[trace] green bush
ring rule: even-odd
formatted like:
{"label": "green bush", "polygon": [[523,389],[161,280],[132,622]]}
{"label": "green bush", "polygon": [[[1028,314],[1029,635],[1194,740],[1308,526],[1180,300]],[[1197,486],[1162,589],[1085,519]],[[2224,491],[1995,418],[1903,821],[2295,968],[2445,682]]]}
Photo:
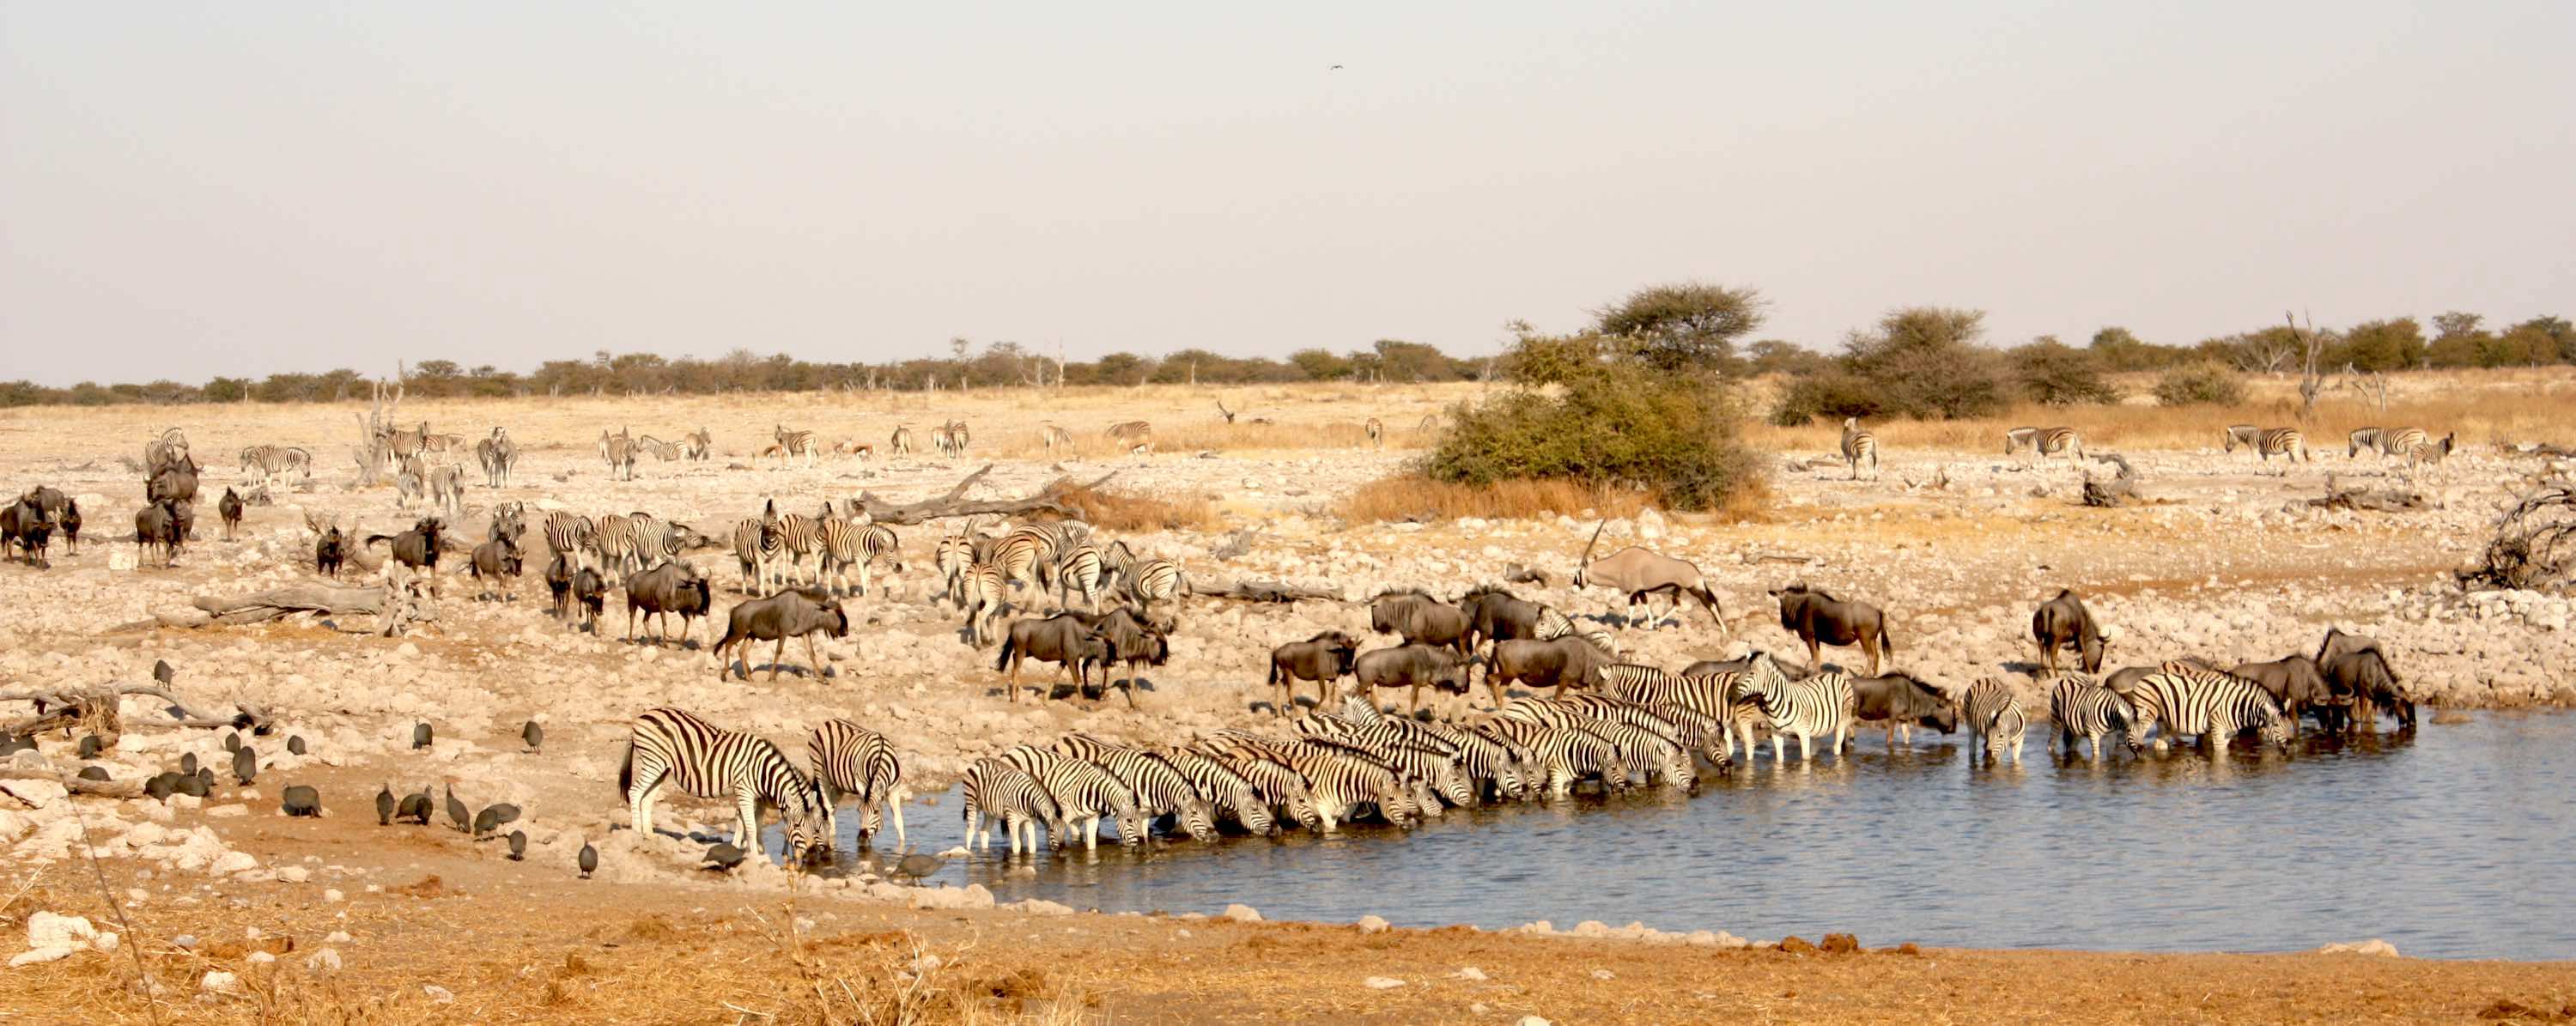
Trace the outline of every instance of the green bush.
{"label": "green bush", "polygon": [[1832,422],[1848,417],[1878,419],[1891,410],[1888,394],[1878,385],[1838,366],[1833,366],[1794,378],[1775,403],[1770,419],[1776,425],[1786,427],[1803,426],[1819,418]]}
{"label": "green bush", "polygon": [[2217,361],[2202,361],[2173,368],[2161,374],[2152,391],[2160,405],[2175,406],[2198,404],[2235,404],[2242,401],[2244,392],[2242,383],[2237,373]]}
{"label": "green bush", "polygon": [[1699,375],[1664,374],[1635,363],[1594,366],[1592,373],[1573,375],[1558,388],[1519,387],[1480,404],[1454,409],[1449,429],[1421,467],[1425,476],[1443,482],[1484,486],[1511,480],[1569,480],[1597,488],[1629,488],[1654,492],[1670,509],[1701,510],[1715,508],[1759,475],[1753,454],[1737,441],[1738,412],[1723,387]]}
{"label": "green bush", "polygon": [[2059,407],[2081,404],[2116,404],[2121,397],[2117,389],[2104,379],[2100,359],[2092,352],[2067,346],[2053,339],[2044,339],[2013,350],[2010,356],[2016,365],[2022,394],[2030,400],[2046,406]]}

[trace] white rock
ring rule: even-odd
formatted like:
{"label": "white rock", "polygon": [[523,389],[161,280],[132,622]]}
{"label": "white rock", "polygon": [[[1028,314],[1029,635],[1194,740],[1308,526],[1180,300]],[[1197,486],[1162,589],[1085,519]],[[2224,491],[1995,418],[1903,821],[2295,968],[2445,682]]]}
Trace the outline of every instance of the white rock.
{"label": "white rock", "polygon": [[323,893],[323,897],[326,903],[335,903],[345,900],[345,895],[339,889],[333,888],[327,888]]}
{"label": "white rock", "polygon": [[83,917],[59,915],[48,911],[37,911],[30,916],[27,925],[28,942],[31,947],[45,947],[62,946],[76,949],[85,947],[100,934],[91,922]]}
{"label": "white rock", "polygon": [[1364,980],[1364,985],[1371,989],[1381,990],[1397,988],[1406,985],[1403,980],[1385,977],[1369,977]]}
{"label": "white rock", "polygon": [[1548,1019],[1535,1015],[1526,1015],[1516,1021],[1516,1026],[1553,1026]]}
{"label": "white rock", "polygon": [[12,968],[58,960],[66,957],[81,949],[65,945],[54,945],[34,948],[11,957],[7,965]]}
{"label": "white rock", "polygon": [[310,871],[302,866],[291,866],[282,868],[277,871],[277,879],[291,883],[303,883],[309,879]]}
{"label": "white rock", "polygon": [[210,970],[201,978],[200,990],[212,994],[230,994],[239,990],[239,979],[234,973],[218,970]]}
{"label": "white rock", "polygon": [[1262,921],[1262,917],[1258,911],[1249,906],[1241,904],[1229,904],[1222,913],[1222,917],[1233,921],[1247,923]]}
{"label": "white rock", "polygon": [[443,987],[435,985],[424,985],[424,993],[436,1004],[448,1004],[454,1002],[454,996],[453,992]]}
{"label": "white rock", "polygon": [[1391,929],[1391,925],[1387,920],[1375,915],[1367,915],[1360,918],[1356,924],[1362,934],[1373,934],[1385,932]]}
{"label": "white rock", "polygon": [[2354,943],[2330,943],[2317,950],[2321,953],[2333,954],[2342,953],[2358,954],[2392,958],[2400,957],[2397,949],[2391,944],[2383,939],[2374,938],[2366,941]]}
{"label": "white rock", "polygon": [[1478,968],[1473,966],[1466,966],[1451,975],[1455,978],[1470,981],[1485,981],[1490,978]]}
{"label": "white rock", "polygon": [[334,948],[324,947],[306,959],[305,963],[308,969],[336,972],[343,967],[342,956]]}

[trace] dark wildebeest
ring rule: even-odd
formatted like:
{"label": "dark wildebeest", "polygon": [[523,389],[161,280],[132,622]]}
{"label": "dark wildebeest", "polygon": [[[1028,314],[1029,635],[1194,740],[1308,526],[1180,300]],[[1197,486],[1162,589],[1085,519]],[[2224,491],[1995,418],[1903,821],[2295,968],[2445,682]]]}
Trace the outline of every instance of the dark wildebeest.
{"label": "dark wildebeest", "polygon": [[2232,675],[2253,681],[2269,693],[2295,725],[2303,714],[2316,716],[2322,728],[2335,730],[2343,714],[2335,707],[2348,704],[2350,699],[2334,695],[2315,660],[2305,655],[2294,654],[2275,661],[2239,664],[2228,671]]}
{"label": "dark wildebeest", "polygon": [[2057,654],[2061,649],[2072,648],[2078,651],[2080,669],[2087,674],[2099,673],[2106,646],[2112,638],[2111,632],[2098,626],[2078,594],[2069,589],[2061,589],[2058,595],[2037,607],[2032,622],[2033,635],[2038,645],[2045,677],[2053,678],[2057,672]]}
{"label": "dark wildebeest", "polygon": [[439,556],[442,526],[440,519],[435,516],[418,520],[414,527],[397,535],[368,535],[363,544],[370,547],[379,542],[392,542],[390,549],[393,559],[413,569],[434,573]]}
{"label": "dark wildebeest", "polygon": [[1418,711],[1423,686],[1464,696],[1470,685],[1470,665],[1449,647],[1418,644],[1407,644],[1359,653],[1353,663],[1353,674],[1361,692],[1372,696],[1380,688],[1407,687],[1412,689],[1411,710]]}
{"label": "dark wildebeest", "polygon": [[[1169,642],[1165,628],[1151,623],[1124,606],[1093,619],[1094,629],[1109,645],[1108,662],[1123,663],[1126,696],[1131,708],[1135,708],[1134,695],[1137,667],[1142,666],[1164,666],[1169,659]],[[1104,692],[1110,683],[1105,662],[1102,667]]]}
{"label": "dark wildebeest", "polygon": [[1485,657],[1486,682],[1498,709],[1503,705],[1505,686],[1516,681],[1532,688],[1555,686],[1555,697],[1562,698],[1568,686],[1589,689],[1599,686],[1602,667],[1612,660],[1581,638],[1565,637],[1544,641],[1521,639],[1499,641]]}
{"label": "dark wildebeest", "polygon": [[[802,636],[807,647],[809,665],[818,676],[826,672],[817,655],[814,635],[820,632],[836,639],[848,636],[849,621],[839,601],[820,589],[805,588],[782,591],[769,597],[743,601],[729,609],[727,630],[714,648],[722,681],[730,669],[725,659],[725,651],[760,640],[774,641],[771,681],[775,681],[780,671],[785,639]],[[748,681],[751,669],[746,654],[741,678]]]}
{"label": "dark wildebeest", "polygon": [[2341,726],[2345,731],[2376,728],[2377,707],[2383,705],[2398,719],[2400,729],[2411,730],[2417,726],[2416,702],[2403,687],[2377,640],[2331,628],[2321,644],[2316,660],[2328,684],[2340,699],[2349,701],[2350,720]]}
{"label": "dark wildebeest", "polygon": [[1938,730],[1945,734],[1954,733],[1959,721],[1959,707],[1948,695],[1930,684],[1899,670],[1882,676],[1849,678],[1854,693],[1856,722],[1885,722],[1889,746],[1894,746],[1902,732],[1904,743],[1910,746],[1912,729],[1917,726]]}
{"label": "dark wildebeest", "polygon": [[1452,648],[1463,657],[1470,652],[1467,642],[1468,621],[1465,612],[1417,590],[1382,593],[1371,600],[1371,628],[1374,633],[1399,635],[1406,644],[1425,644]]}
{"label": "dark wildebeest", "polygon": [[334,524],[321,533],[317,541],[315,551],[316,568],[319,573],[337,579],[346,556],[344,535]]}
{"label": "dark wildebeest", "polygon": [[240,522],[244,513],[244,504],[235,490],[228,486],[219,500],[218,510],[226,541],[235,540]]}
{"label": "dark wildebeest", "polygon": [[475,548],[469,563],[469,572],[477,581],[493,581],[478,598],[489,597],[496,591],[501,600],[508,602],[513,581],[523,573],[523,558],[513,535],[502,534],[493,537]]}
{"label": "dark wildebeest", "polygon": [[182,457],[175,462],[162,466],[148,475],[146,495],[147,501],[156,502],[166,500],[193,501],[198,491],[198,466],[192,458]]}
{"label": "dark wildebeest", "polygon": [[1017,702],[1022,662],[1028,658],[1058,663],[1064,672],[1075,681],[1077,696],[1088,688],[1090,667],[1099,664],[1106,679],[1110,643],[1083,617],[1070,611],[1045,618],[1019,618],[1008,625],[994,669],[1010,671],[1006,691],[1010,702]]}
{"label": "dark wildebeest", "polygon": [[626,583],[626,599],[629,616],[626,638],[633,641],[636,618],[640,612],[656,628],[655,639],[657,646],[668,640],[667,619],[674,613],[682,618],[681,640],[686,644],[692,633],[691,619],[712,613],[711,582],[697,573],[690,564],[673,560],[630,575]]}
{"label": "dark wildebeest", "polygon": [[66,543],[68,552],[77,556],[79,549],[79,537],[83,522],[82,515],[76,500],[65,498],[59,510],[54,513],[54,520]]}
{"label": "dark wildebeest", "polygon": [[1470,650],[1480,649],[1488,642],[1505,640],[1534,638],[1544,609],[1541,605],[1524,600],[1499,587],[1483,586],[1470,591],[1462,598],[1461,607],[1468,619],[1467,642]]}
{"label": "dark wildebeest", "polygon": [[1857,644],[1868,658],[1868,675],[1879,674],[1882,654],[1891,661],[1894,655],[1892,636],[1887,632],[1882,611],[1869,603],[1840,600],[1801,581],[1770,591],[1779,601],[1782,627],[1806,644],[1811,664],[1821,667],[1820,645],[1847,646]]}
{"label": "dark wildebeest", "polygon": [[135,514],[135,540],[139,547],[163,546],[165,554],[164,567],[174,565],[177,552],[183,547],[191,517],[184,502],[165,500],[144,507]]}
{"label": "dark wildebeest", "polygon": [[13,549],[23,551],[25,560],[31,566],[47,566],[45,558],[54,524],[32,493],[0,509],[0,556]]}
{"label": "dark wildebeest", "polygon": [[1277,690],[1273,713],[1284,716],[1293,705],[1293,689],[1298,680],[1310,680],[1318,683],[1317,709],[1328,701],[1333,682],[1353,673],[1357,642],[1344,631],[1328,629],[1305,641],[1286,643],[1272,651],[1268,682]]}
{"label": "dark wildebeest", "polygon": [[577,613],[583,614],[579,626],[595,634],[597,620],[604,610],[605,580],[594,570],[570,554],[559,553],[548,563],[546,581],[551,598],[553,614],[558,620],[565,620]]}

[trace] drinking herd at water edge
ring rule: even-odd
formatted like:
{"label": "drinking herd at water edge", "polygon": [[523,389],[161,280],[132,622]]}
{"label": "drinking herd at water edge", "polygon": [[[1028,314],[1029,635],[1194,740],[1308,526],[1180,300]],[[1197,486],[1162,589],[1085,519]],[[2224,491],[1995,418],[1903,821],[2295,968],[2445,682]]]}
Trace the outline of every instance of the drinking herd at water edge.
{"label": "drinking herd at water edge", "polygon": [[[2222,751],[2240,732],[2285,749],[2307,719],[2329,734],[2371,729],[2383,713],[2412,728],[2415,706],[2377,641],[2333,630],[2313,653],[2220,669],[2182,657],[2103,673],[2117,630],[2097,621],[2076,592],[2062,589],[2033,610],[2034,688],[1991,676],[1955,687],[1899,668],[1898,624],[1879,606],[1794,580],[1772,589],[1782,630],[1807,649],[1803,664],[1758,651],[1675,669],[1624,661],[1618,630],[1681,625],[1686,603],[1706,609],[1722,643],[1729,632],[1718,591],[1692,562],[1633,546],[1595,559],[1599,529],[1574,563],[1574,589],[1609,589],[1615,611],[1579,617],[1490,583],[1464,588],[1453,602],[1421,587],[1371,596],[1367,634],[1335,629],[1281,644],[1269,657],[1270,710],[1288,730],[1230,730],[1143,747],[1072,734],[1049,747],[1017,746],[966,768],[963,818],[979,845],[991,819],[1015,853],[1038,842],[1096,844],[1104,819],[1131,845],[1163,827],[1205,841],[1226,828],[1267,835],[1289,825],[1326,831],[1368,817],[1407,827],[1452,808],[1565,795],[1578,788],[1695,790],[1701,774],[1752,762],[1764,736],[1776,763],[1794,736],[1801,761],[1844,752],[1861,724],[1883,725],[1891,743],[1911,743],[1913,729],[1966,730],[1971,753],[2018,763],[2028,724],[2045,712],[2059,747],[2097,759],[2112,736],[2137,754],[2156,733]],[[708,619],[719,679],[752,678],[758,643],[769,642],[768,681],[784,673],[789,640],[802,640],[804,675],[831,676],[816,646],[851,636],[849,601],[898,601],[877,577],[905,573],[902,539],[859,498],[770,501],[714,534],[642,511],[591,516],[503,501],[492,506],[479,545],[453,538],[465,491],[454,464],[470,447],[421,423],[378,438],[401,508],[421,496],[437,507],[401,533],[355,536],[308,514],[315,570],[334,577],[353,552],[382,553],[389,582],[434,595],[442,550],[464,551],[481,599],[508,601],[527,557],[539,559],[556,618],[593,632],[612,592],[623,592],[629,642],[641,616],[657,645],[697,646],[694,620]],[[1133,708],[1141,672],[1165,664],[1194,588],[1185,567],[1065,518],[988,522],[972,517],[931,545],[932,604],[954,606],[963,645],[996,651],[1006,702],[1019,702],[1025,661],[1053,662],[1079,698],[1117,686]],[[885,737],[841,718],[814,732],[801,768],[772,743],[665,707],[636,718],[621,784],[635,829],[650,831],[653,797],[663,784],[735,802],[740,839],[755,836],[763,808],[786,820],[789,853],[800,858],[834,844],[839,801],[858,796],[868,839],[888,812],[903,836],[901,763]],[[175,428],[149,442],[134,541],[174,565],[191,539],[200,470]],[[76,546],[81,512],[59,489],[36,487],[0,511],[11,550],[42,567],[53,534]],[[243,481],[218,504],[228,540],[247,511],[313,472],[305,450],[263,445],[242,450]],[[598,452],[616,481],[634,480],[639,459],[705,461],[713,442],[702,428],[675,442],[602,432]],[[2436,464],[2452,444],[2417,429],[2364,429],[2347,450]],[[820,451],[871,459],[874,448],[779,427],[763,454],[812,461]],[[521,452],[504,428],[472,445],[488,488],[505,488]],[[2312,460],[2295,429],[2228,429],[2224,446]],[[2005,449],[2081,459],[2082,440],[2066,427],[2011,431]],[[736,556],[739,599],[717,619],[714,581],[688,557],[717,550]],[[1841,445],[1854,477],[1879,463],[1878,439],[1849,421]],[[929,432],[940,453],[961,454],[970,442],[965,424],[953,420]],[[1866,673],[1825,663],[1826,648],[1857,648]],[[1122,443],[1150,436],[1144,422],[1121,422],[1108,435]],[[1380,709],[1381,693],[1407,691],[1403,714]],[[1052,423],[1041,440],[1052,450],[1070,437]],[[1294,692],[1310,682],[1316,698],[1302,708]],[[912,451],[908,426],[888,448]]]}

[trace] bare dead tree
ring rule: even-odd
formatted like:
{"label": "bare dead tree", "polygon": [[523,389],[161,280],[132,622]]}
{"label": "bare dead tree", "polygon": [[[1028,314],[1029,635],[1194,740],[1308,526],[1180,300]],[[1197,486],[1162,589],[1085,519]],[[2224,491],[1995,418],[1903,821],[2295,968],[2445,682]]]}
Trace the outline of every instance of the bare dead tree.
{"label": "bare dead tree", "polygon": [[2346,378],[2345,386],[2372,401],[2379,416],[2384,418],[2386,413],[2387,376],[2384,371],[2361,371],[2348,361],[2342,372]]}
{"label": "bare dead tree", "polygon": [[1216,399],[1216,404],[1224,423],[1230,425],[1235,422],[1238,412],[1227,409],[1221,396]]}
{"label": "bare dead tree", "polygon": [[2302,402],[2299,419],[2304,422],[2314,419],[2316,400],[2332,372],[2320,373],[2319,364],[2325,345],[2324,336],[2314,330],[2312,319],[2303,331],[2297,319],[2284,312],[2293,336],[2298,339],[2303,351],[2302,378],[2299,390]]}
{"label": "bare dead tree", "polygon": [[366,414],[357,416],[360,435],[358,443],[352,449],[359,473],[357,487],[372,487],[381,483],[383,469],[390,464],[390,437],[404,392],[399,369],[397,380],[389,389],[381,379],[372,383],[370,408]]}

